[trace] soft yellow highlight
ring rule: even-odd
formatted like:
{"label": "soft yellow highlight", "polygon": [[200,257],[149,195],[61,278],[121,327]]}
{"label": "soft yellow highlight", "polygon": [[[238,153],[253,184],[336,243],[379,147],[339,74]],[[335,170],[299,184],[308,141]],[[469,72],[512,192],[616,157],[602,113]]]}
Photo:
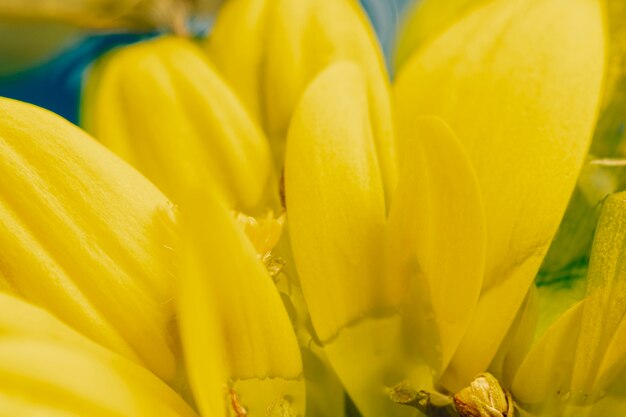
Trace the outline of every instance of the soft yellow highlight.
{"label": "soft yellow highlight", "polygon": [[383,251],[385,212],[384,196],[369,123],[366,91],[363,77],[358,67],[349,63],[339,63],[330,67],[316,79],[305,93],[295,113],[289,132],[285,168],[286,200],[293,252],[306,301],[318,336],[324,341],[334,337],[341,328],[365,315],[396,304],[401,292],[392,279],[384,279],[381,266]]}

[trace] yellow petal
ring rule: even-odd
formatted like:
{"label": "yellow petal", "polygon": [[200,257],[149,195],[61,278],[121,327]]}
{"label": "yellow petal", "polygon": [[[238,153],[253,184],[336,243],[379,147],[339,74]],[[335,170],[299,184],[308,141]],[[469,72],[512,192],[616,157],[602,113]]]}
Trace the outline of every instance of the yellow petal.
{"label": "yellow petal", "polygon": [[358,67],[346,62],[332,65],[316,79],[305,93],[295,113],[289,132],[285,171],[285,191],[293,252],[304,293],[315,328],[322,341],[330,339],[343,327],[364,315],[395,304],[403,291],[393,281],[382,276],[381,261],[383,254],[385,207],[382,188],[368,118],[367,98],[364,79]]}
{"label": "yellow petal", "polygon": [[450,360],[460,341],[479,296],[484,272],[485,244],[484,215],[476,177],[464,150],[451,130],[442,120],[432,117],[422,117],[414,120],[411,139],[407,139],[406,153],[390,214],[387,257],[389,264],[388,279],[413,279],[413,295],[409,301],[408,318],[415,327],[410,330],[411,338],[415,339],[437,373],[441,373]]}
{"label": "yellow petal", "polygon": [[572,391],[575,395],[573,400],[585,402],[594,400],[594,395],[600,394],[594,388],[596,380],[603,379],[602,384],[606,388],[607,373],[613,375],[624,366],[623,358],[626,354],[626,349],[623,344],[619,347],[613,343],[622,343],[624,329],[622,322],[626,316],[626,304],[623,297],[626,292],[626,272],[623,267],[624,253],[626,246],[626,192],[609,196],[604,204],[595,235],[589,266],[583,318],[581,324],[581,335],[578,341],[575,363],[572,378]]}
{"label": "yellow petal", "polygon": [[511,390],[514,397],[524,408],[549,410],[550,408],[560,406],[560,400],[569,396],[569,385],[578,336],[580,332],[580,323],[583,311],[583,303],[579,302],[572,307],[555,322],[533,346],[520,365],[511,384]]}
{"label": "yellow petal", "polygon": [[265,121],[263,89],[261,76],[263,72],[267,38],[267,33],[271,26],[267,25],[267,16],[273,2],[265,0],[229,0],[221,8],[210,36],[205,40],[205,47],[216,67],[237,94],[254,119],[259,125],[264,126]]}
{"label": "yellow petal", "polygon": [[406,13],[397,42],[395,54],[394,65],[397,70],[401,69],[415,51],[426,45],[430,41],[435,38],[443,31],[453,24],[478,5],[486,0],[447,0],[443,1],[439,0],[424,0],[419,2],[415,2]]}
{"label": "yellow petal", "polygon": [[168,211],[170,203],[157,189],[134,170],[73,125],[58,116],[34,106],[6,99],[0,99],[0,232],[0,271],[15,292],[31,302],[44,307],[84,334],[107,347],[130,357],[138,356],[151,369],[163,378],[172,378],[175,371],[175,360],[171,347],[170,321],[172,317],[172,281],[162,257],[164,242],[159,239],[160,215]]}
{"label": "yellow petal", "polygon": [[234,0],[218,18],[215,32],[209,39],[209,49],[219,68],[224,70],[226,79],[233,84],[240,95],[257,114],[262,107],[262,119],[271,141],[276,163],[281,169],[284,156],[285,138],[293,111],[307,86],[326,66],[339,60],[350,60],[360,67],[367,81],[371,124],[386,191],[391,192],[395,186],[396,177],[394,136],[387,75],[383,59],[373,31],[365,14],[355,0],[268,0],[262,1]]}
{"label": "yellow petal", "polygon": [[82,110],[83,124],[95,137],[142,172],[170,197],[178,202],[187,185],[200,181],[214,183],[230,200],[234,205],[249,208],[258,205],[268,185],[271,163],[267,141],[257,126],[253,123],[236,97],[211,66],[203,52],[188,39],[164,37],[159,39],[129,46],[111,53],[100,61],[90,75]]}
{"label": "yellow petal", "polygon": [[[2,337],[0,342],[0,412],[5,415],[50,415],[36,413],[43,408],[71,415],[100,417],[117,416],[133,417],[143,415],[170,417],[195,417],[196,415],[184,401],[165,384],[145,369],[129,362],[124,358],[106,351],[86,351],[58,343],[28,338]],[[19,414],[5,414],[10,410],[14,412]]]}
{"label": "yellow petal", "polygon": [[[97,345],[62,322],[52,315],[47,311],[11,295],[0,293],[0,333],[2,337],[15,336],[35,338],[60,342],[87,350],[94,350]],[[19,320],[15,319],[19,316]]]}
{"label": "yellow petal", "polygon": [[[31,379],[26,375],[37,375],[36,379],[47,379],[51,386],[59,387],[65,383],[80,384],[90,369],[99,368],[109,369],[118,380],[116,387],[110,387],[93,378],[91,372],[85,390],[94,392],[86,395],[105,396],[111,394],[110,390],[123,385],[131,397],[133,391],[161,407],[166,415],[172,415],[172,411],[181,416],[195,416],[188,405],[166,385],[145,368],[102,347],[74,330],[47,311],[10,295],[0,294],[0,345],[7,343],[13,344],[38,345],[41,352],[60,349],[66,352],[71,361],[90,362],[84,368],[76,365],[82,372],[69,375],[65,371],[61,371],[64,375],[55,375],[58,369],[50,369],[47,361],[54,361],[50,354],[43,353],[36,359],[25,364],[20,358],[27,357],[27,353],[16,355],[6,354],[0,361],[0,367],[6,372],[7,368],[16,369],[20,379],[25,381]],[[33,410],[33,400],[39,405],[43,405],[43,398],[39,397],[40,392],[33,392],[31,385],[27,386],[26,392],[21,392],[15,384],[9,389],[2,388],[3,393],[11,393],[11,399],[21,403],[29,410]],[[65,411],[69,411],[64,401],[55,402]],[[0,401],[0,410],[6,411],[7,403]],[[16,360],[18,364],[4,364]],[[75,393],[81,389],[69,389]],[[10,376],[5,383],[10,383]],[[32,401],[26,401],[29,396]]]}
{"label": "yellow petal", "polygon": [[496,376],[504,386],[510,386],[515,375],[521,363],[527,355],[535,340],[536,333],[539,316],[539,299],[537,288],[532,286],[509,331],[498,350],[489,367],[489,372]]}
{"label": "yellow petal", "polygon": [[[487,237],[487,254],[484,294],[450,370],[459,378],[452,389],[461,387],[489,364],[522,302],[563,214],[585,155],[594,125],[604,65],[604,36],[600,2],[596,0],[496,0],[479,8],[450,28],[413,57],[401,71],[394,89],[397,112],[400,149],[411,134],[414,119],[421,114],[434,114],[449,122],[465,148],[477,173],[485,209]],[[485,327],[485,319],[494,323]]]}
{"label": "yellow petal", "polygon": [[399,381],[384,381],[383,376],[396,375],[387,368],[387,363],[396,360],[399,343],[399,320],[393,309],[404,295],[406,285],[383,274],[385,203],[368,116],[367,95],[364,78],[357,65],[347,62],[342,62],[330,66],[311,83],[294,113],[288,136],[285,166],[285,193],[292,249],[304,295],[315,330],[322,342],[334,368],[361,412],[366,416],[394,415],[393,408],[408,412],[390,401],[385,394],[385,386]]}
{"label": "yellow petal", "polygon": [[304,386],[302,378],[302,364],[296,338],[288,316],[273,282],[259,259],[253,246],[224,204],[214,195],[199,193],[182,204],[182,243],[180,310],[183,346],[194,392],[202,411],[207,415],[224,415],[225,399],[231,408],[235,403],[245,407],[251,415],[264,414],[270,407],[289,407],[299,415],[304,411]]}

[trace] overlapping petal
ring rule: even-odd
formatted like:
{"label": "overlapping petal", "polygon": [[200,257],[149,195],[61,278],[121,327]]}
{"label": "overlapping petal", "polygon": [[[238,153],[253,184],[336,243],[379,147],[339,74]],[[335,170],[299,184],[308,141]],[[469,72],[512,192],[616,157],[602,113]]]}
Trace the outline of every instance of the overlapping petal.
{"label": "overlapping petal", "polygon": [[587,150],[596,115],[604,66],[604,36],[600,2],[593,0],[536,0],[530,1],[493,1],[479,8],[453,26],[415,55],[400,73],[394,90],[398,115],[400,148],[410,133],[413,119],[421,114],[435,114],[449,123],[463,144],[476,171],[485,207],[487,238],[487,262],[482,296],[465,337],[456,354],[444,382],[449,389],[459,388],[489,364],[523,300],[561,218]]}
{"label": "overlapping petal", "polygon": [[171,380],[176,372],[176,359],[172,348],[174,336],[171,332],[173,281],[162,259],[163,245],[159,230],[162,216],[167,216],[170,204],[163,194],[138,173],[91,138],[60,117],[34,106],[6,99],[0,99],[0,193],[0,275],[3,285],[22,297],[47,309],[84,334],[105,346],[143,363],[163,378]]}
{"label": "overlapping petal", "polygon": [[[272,145],[276,163],[280,169],[284,156],[285,138],[293,111],[310,82],[328,65],[339,60],[351,60],[360,67],[366,79],[369,111],[376,149],[386,190],[389,194],[395,186],[396,177],[395,145],[387,75],[383,59],[373,31],[357,0],[235,0],[226,5],[218,17],[214,31],[207,41],[209,52],[226,78],[265,127]],[[245,53],[233,53],[234,46]]]}
{"label": "overlapping petal", "polygon": [[7,415],[112,416],[134,416],[138,415],[192,417],[197,416],[189,405],[174,391],[145,368],[100,346],[77,332],[46,311],[12,296],[0,294],[0,391],[0,413]]}
{"label": "overlapping petal", "polygon": [[186,188],[196,181],[203,181],[216,187],[237,207],[253,208],[259,205],[268,190],[271,166],[270,154],[266,138],[250,118],[234,94],[212,67],[203,52],[189,40],[172,37],[164,37],[156,40],[126,47],[112,52],[98,63],[90,75],[82,109],[83,124],[99,140],[142,172],[174,200],[178,201]]}
{"label": "overlapping petal", "polygon": [[181,254],[181,270],[180,315],[183,345],[193,390],[201,410],[205,415],[216,416],[227,415],[225,405],[238,416],[238,407],[245,408],[252,415],[288,415],[287,410],[301,416],[305,407],[301,357],[296,338],[288,316],[277,290],[253,246],[240,226],[216,193],[199,192],[182,205]]}
{"label": "overlapping petal", "polygon": [[409,334],[421,348],[421,353],[427,356],[432,367],[439,374],[446,368],[462,337],[481,290],[485,259],[485,236],[484,213],[476,176],[465,152],[452,131],[442,120],[432,117],[421,117],[414,121],[408,141],[399,183],[393,199],[388,228],[387,277],[412,279],[412,291],[408,304],[407,319],[411,324]]}
{"label": "overlapping petal", "polygon": [[392,415],[394,406],[384,396],[384,386],[396,381],[383,381],[383,372],[388,371],[387,362],[403,359],[394,356],[401,347],[398,342],[399,323],[394,309],[405,294],[407,284],[383,274],[385,228],[385,210],[384,193],[379,173],[372,132],[368,119],[368,98],[364,77],[358,66],[348,62],[340,62],[329,67],[314,80],[304,94],[294,114],[288,136],[285,166],[285,187],[287,211],[293,253],[305,298],[313,324],[335,370],[362,412],[368,415]]}

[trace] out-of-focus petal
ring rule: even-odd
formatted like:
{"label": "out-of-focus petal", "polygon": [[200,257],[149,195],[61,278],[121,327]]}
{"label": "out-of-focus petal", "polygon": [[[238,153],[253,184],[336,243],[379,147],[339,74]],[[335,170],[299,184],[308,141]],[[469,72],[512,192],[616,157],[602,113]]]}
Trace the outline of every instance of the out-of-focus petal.
{"label": "out-of-focus petal", "polygon": [[99,62],[90,74],[83,104],[82,117],[85,128],[99,140],[142,172],[171,198],[178,202],[186,188],[197,181],[204,181],[217,187],[235,206],[248,208],[257,206],[267,190],[271,166],[268,143],[261,131],[252,121],[236,96],[214,70],[203,52],[189,40],[172,37],[164,37],[113,51]]}
{"label": "out-of-focus petal", "polygon": [[375,144],[385,188],[389,193],[394,189],[396,180],[395,143],[386,69],[375,35],[363,11],[356,0],[232,0],[218,17],[215,30],[208,40],[208,49],[217,66],[254,113],[259,116],[268,133],[278,169],[283,165],[285,139],[292,114],[302,94],[312,80],[330,64],[339,60],[350,60],[360,67],[367,82],[368,105]]}
{"label": "out-of-focus petal", "polygon": [[88,1],[78,0],[5,0],[0,3],[0,17],[16,20],[48,21],[68,23],[79,27],[105,29],[103,28],[149,29],[169,27],[173,24],[173,20],[180,19],[181,15],[185,10],[185,5],[175,0],[92,0]]}
{"label": "out-of-focus petal", "polygon": [[122,357],[103,350],[99,352],[90,352],[70,347],[61,343],[45,342],[37,339],[4,337],[0,341],[0,413],[7,415],[49,415],[48,411],[69,415],[103,417],[114,416],[134,417],[140,415],[171,417],[192,417],[197,416],[185,402],[164,383],[148,371]]}

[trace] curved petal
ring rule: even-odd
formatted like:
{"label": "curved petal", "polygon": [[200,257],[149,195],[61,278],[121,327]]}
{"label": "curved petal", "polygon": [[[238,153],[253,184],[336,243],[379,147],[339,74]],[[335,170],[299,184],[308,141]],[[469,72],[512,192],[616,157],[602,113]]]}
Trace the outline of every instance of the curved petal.
{"label": "curved petal", "polygon": [[130,46],[112,52],[99,62],[89,76],[82,111],[83,125],[99,140],[143,173],[175,201],[179,201],[186,187],[198,181],[213,183],[237,206],[253,208],[259,204],[268,186],[271,164],[269,149],[266,139],[258,127],[253,123],[235,95],[213,69],[202,51],[189,40],[172,37],[162,38]]}
{"label": "curved petal", "polygon": [[389,264],[388,277],[413,279],[413,292],[409,300],[408,319],[411,323],[410,337],[417,341],[435,371],[439,374],[445,369],[460,342],[481,290],[485,258],[485,237],[484,214],[476,176],[464,150],[450,128],[440,119],[433,117],[421,117],[414,121],[411,138],[407,140],[405,158],[389,217],[387,260]]}
{"label": "curved petal", "polygon": [[305,296],[315,328],[322,341],[330,340],[341,328],[373,311],[394,305],[401,292],[392,280],[383,280],[381,266],[383,251],[385,208],[383,193],[368,118],[367,100],[363,76],[357,66],[347,62],[332,65],[316,79],[305,93],[296,111],[289,131],[285,173],[285,193],[293,253]]}
{"label": "curved petal", "polygon": [[610,195],[604,203],[594,239],[588,273],[583,317],[581,323],[581,335],[578,341],[573,371],[571,388],[574,396],[573,401],[592,402],[596,399],[593,395],[599,395],[600,391],[595,389],[598,382],[606,389],[611,375],[615,376],[626,364],[626,348],[623,344],[623,322],[626,317],[626,304],[623,299],[626,292],[626,270],[624,266],[626,247],[626,192]]}
{"label": "curved petal", "polygon": [[385,209],[384,196],[368,116],[367,95],[364,78],[358,66],[348,62],[339,62],[330,66],[311,83],[294,113],[288,136],[285,165],[285,191],[288,221],[294,258],[313,325],[334,369],[362,413],[367,416],[404,414],[410,411],[392,403],[385,394],[385,385],[396,382],[384,380],[397,375],[392,371],[394,362],[400,361],[399,322],[396,309],[405,292],[404,282],[383,275]]}
{"label": "curved petal", "polygon": [[91,1],[73,0],[33,0],[29,1],[13,0],[5,0],[0,5],[0,17],[16,20],[47,21],[68,23],[79,27],[96,28],[134,28],[149,29],[173,25],[173,19],[179,18],[184,9],[180,4],[173,0],[95,0]]}
{"label": "curved petal", "polygon": [[217,196],[204,192],[189,197],[181,207],[182,222],[180,316],[183,346],[194,393],[203,413],[212,416],[225,416],[225,404],[232,408],[245,407],[253,415],[264,415],[270,409],[291,408],[296,414],[303,415],[304,405],[304,387],[299,347],[289,318],[274,284],[244,231]]}
{"label": "curved petal", "polygon": [[482,2],[491,0],[448,0],[444,1],[438,0],[423,0],[414,3],[404,16],[397,42],[394,60],[394,65],[396,70],[400,70],[405,63],[409,60],[413,53],[426,45],[449,27],[454,24],[473,8],[479,6]]}
{"label": "curved petal", "polygon": [[[390,102],[388,81],[384,61],[373,30],[358,2],[354,0],[234,0],[219,17],[215,32],[208,40],[209,50],[219,68],[225,71],[225,75],[255,112],[263,108],[262,120],[266,128],[279,170],[283,164],[285,139],[292,114],[302,94],[312,80],[329,65],[340,60],[350,60],[360,67],[366,79],[371,123],[385,189],[389,194],[395,187],[396,177],[394,132]],[[236,45],[247,48],[234,50],[230,39],[236,39]]]}
{"label": "curved petal", "polygon": [[138,357],[152,370],[165,379],[172,379],[176,370],[176,359],[171,346],[173,337],[170,330],[172,315],[172,280],[162,259],[164,242],[160,237],[161,215],[168,212],[170,204],[163,194],[138,173],[72,124],[49,112],[31,105],[6,99],[0,99],[0,252],[0,271],[15,293],[36,304],[44,307],[81,332],[105,346],[130,357]]}
{"label": "curved petal", "polygon": [[[595,121],[604,67],[604,31],[600,0],[497,0],[480,7],[443,33],[412,58],[401,71],[394,89],[399,133],[399,150],[403,151],[403,143],[411,134],[413,120],[421,114],[434,114],[449,122],[465,148],[477,174],[485,209],[487,237],[487,262],[482,296],[467,333],[451,366],[447,389],[455,390],[463,386],[489,364],[515,316],[533,279],[564,212],[588,147]],[[485,327],[485,319],[494,324]]]}
{"label": "curved petal", "polygon": [[[48,415],[54,411],[76,415],[99,415],[105,410],[117,409],[123,415],[136,416],[138,407],[153,415],[194,417],[196,415],[180,396],[153,374],[141,366],[98,345],[69,327],[47,311],[12,296],[0,294],[0,371],[2,375],[0,409],[4,415]],[[46,414],[38,408],[46,409]],[[117,397],[114,392],[121,393]]]}
{"label": "curved petal", "polygon": [[583,303],[579,302],[566,311],[544,334],[532,347],[518,368],[511,385],[511,390],[516,400],[522,404],[523,408],[538,409],[547,412],[552,407],[558,407],[562,405],[562,401],[569,395],[569,386],[571,379],[571,372],[575,359],[575,348],[580,332],[580,323],[583,313]]}
{"label": "curved petal", "polygon": [[105,351],[89,352],[73,348],[62,344],[26,338],[2,337],[0,341],[0,410],[3,414],[12,411],[18,415],[49,415],[47,410],[45,414],[36,414],[43,409],[74,415],[134,417],[140,415],[171,417],[195,417],[196,415],[184,401],[165,384],[145,369],[129,362],[124,358]]}

